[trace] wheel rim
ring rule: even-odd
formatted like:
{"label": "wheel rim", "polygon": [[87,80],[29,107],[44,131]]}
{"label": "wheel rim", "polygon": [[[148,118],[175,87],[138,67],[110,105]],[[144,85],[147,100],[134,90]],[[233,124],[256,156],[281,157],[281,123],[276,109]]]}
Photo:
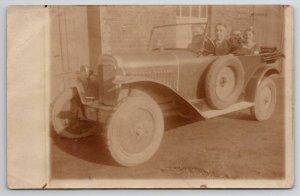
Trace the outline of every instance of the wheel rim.
{"label": "wheel rim", "polygon": [[265,86],[260,92],[260,94],[258,96],[258,107],[263,111],[267,111],[270,107],[272,99],[272,92],[269,86]]}
{"label": "wheel rim", "polygon": [[228,98],[232,93],[233,92],[236,85],[236,75],[234,71],[230,66],[225,66],[227,67],[222,68],[219,72],[216,79],[216,94],[220,100],[224,101],[228,100]]}
{"label": "wheel rim", "polygon": [[275,103],[273,96],[274,98],[274,92],[271,85],[265,85],[267,86],[262,86],[261,90],[260,88],[258,95],[257,93],[256,107],[260,114],[261,114],[266,117],[267,117],[272,113],[274,108],[273,106]]}
{"label": "wheel rim", "polygon": [[108,122],[106,130],[106,143],[109,151],[113,159],[119,164],[125,166],[132,166],[140,164],[146,161],[152,157],[160,146],[164,131],[164,120],[162,112],[158,104],[153,100],[141,91],[133,89],[131,95],[119,103],[114,110]]}
{"label": "wheel rim", "polygon": [[116,135],[118,137],[118,141],[120,148],[123,152],[123,153],[132,155],[140,153],[146,150],[148,146],[150,146],[153,140],[155,133],[155,121],[152,114],[145,108],[134,108],[129,110],[127,115],[122,118],[119,122],[118,128]]}

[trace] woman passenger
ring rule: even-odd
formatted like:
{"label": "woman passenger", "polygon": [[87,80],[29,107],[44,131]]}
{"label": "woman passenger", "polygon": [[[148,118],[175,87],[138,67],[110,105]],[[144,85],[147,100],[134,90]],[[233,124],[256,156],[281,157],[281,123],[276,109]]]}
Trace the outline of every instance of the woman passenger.
{"label": "woman passenger", "polygon": [[242,44],[242,47],[249,50],[249,53],[253,55],[254,53],[254,55],[259,54],[259,52],[260,48],[258,44],[254,42],[254,32],[252,28],[249,28],[245,30],[243,36],[244,40]]}

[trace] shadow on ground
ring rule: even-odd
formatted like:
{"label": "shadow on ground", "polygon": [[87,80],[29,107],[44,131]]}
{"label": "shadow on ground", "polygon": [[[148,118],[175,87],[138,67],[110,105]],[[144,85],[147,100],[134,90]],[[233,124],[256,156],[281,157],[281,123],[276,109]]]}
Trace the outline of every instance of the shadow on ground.
{"label": "shadow on ground", "polygon": [[[103,128],[100,124],[97,128],[99,130],[95,134],[90,136],[78,139],[68,139],[60,137],[56,134],[54,130],[51,131],[51,136],[53,143],[63,151],[71,155],[84,160],[87,161],[104,165],[118,166],[111,158],[108,151],[107,151],[103,135]],[[197,119],[185,119],[178,116],[173,116],[165,119],[165,132],[172,130],[177,128],[197,121]],[[98,154],[100,156],[94,156]]]}

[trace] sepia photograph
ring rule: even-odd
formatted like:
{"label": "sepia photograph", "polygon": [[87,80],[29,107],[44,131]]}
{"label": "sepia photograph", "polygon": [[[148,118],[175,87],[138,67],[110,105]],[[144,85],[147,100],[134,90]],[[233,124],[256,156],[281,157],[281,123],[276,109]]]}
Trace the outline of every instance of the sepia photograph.
{"label": "sepia photograph", "polygon": [[[289,188],[293,186],[293,144],[293,33],[292,7],[285,5],[109,5],[77,6],[48,5],[42,6],[10,6],[7,10],[7,80],[8,84],[7,103],[8,110],[7,129],[7,179],[9,188],[167,188]],[[20,93],[23,97],[20,104]]]}

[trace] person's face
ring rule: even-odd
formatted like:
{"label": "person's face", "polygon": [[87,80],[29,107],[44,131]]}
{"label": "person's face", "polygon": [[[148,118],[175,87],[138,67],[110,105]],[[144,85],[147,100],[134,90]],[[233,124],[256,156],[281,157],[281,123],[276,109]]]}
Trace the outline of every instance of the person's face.
{"label": "person's face", "polygon": [[226,35],[227,32],[225,27],[221,25],[217,25],[215,29],[215,33],[216,37],[217,40],[221,40],[225,39]]}
{"label": "person's face", "polygon": [[192,33],[193,37],[197,36],[198,35],[202,35],[203,33],[203,29],[201,27],[193,26],[192,29]]}
{"label": "person's face", "polygon": [[247,31],[244,33],[244,37],[245,41],[249,42],[253,41],[253,33],[251,31]]}
{"label": "person's face", "polygon": [[235,31],[232,31],[230,36],[232,37],[230,38],[238,39],[236,38],[240,38],[241,34],[242,33],[238,30],[234,30]]}

